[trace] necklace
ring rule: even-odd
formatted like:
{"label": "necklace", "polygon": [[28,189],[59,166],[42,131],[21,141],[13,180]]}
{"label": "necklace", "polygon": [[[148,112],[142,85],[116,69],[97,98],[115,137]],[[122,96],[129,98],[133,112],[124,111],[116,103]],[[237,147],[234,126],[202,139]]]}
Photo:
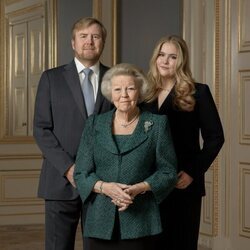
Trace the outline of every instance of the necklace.
{"label": "necklace", "polygon": [[120,120],[117,115],[116,113],[115,117],[120,124],[118,124],[124,128],[126,128],[135,122],[139,116],[139,109],[138,109],[136,114],[133,119],[129,122],[125,123]]}

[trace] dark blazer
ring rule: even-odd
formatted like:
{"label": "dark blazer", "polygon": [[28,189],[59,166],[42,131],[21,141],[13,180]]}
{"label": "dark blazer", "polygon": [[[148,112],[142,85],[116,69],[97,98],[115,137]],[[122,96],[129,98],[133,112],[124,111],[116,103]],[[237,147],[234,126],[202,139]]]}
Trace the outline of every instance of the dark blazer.
{"label": "dark blazer", "polygon": [[92,192],[93,187],[98,180],[102,180],[105,182],[116,182],[128,184],[134,184],[142,181],[146,181],[150,184],[152,191],[136,196],[132,205],[129,206],[127,210],[118,213],[120,224],[121,239],[129,239],[158,234],[161,232],[161,223],[158,204],[164,199],[173,188],[176,183],[177,178],[176,171],[176,160],[170,133],[168,121],[165,116],[160,116],[147,112],[143,112],[140,116],[139,121],[132,135],[129,135],[125,145],[119,150],[112,135],[112,123],[114,110],[103,114],[89,118],[82,137],[77,156],[76,165],[74,176],[82,201],[87,204],[87,209],[86,220],[84,226],[84,236],[105,239],[111,239],[115,220],[116,211],[116,207],[111,201],[110,197]]}
{"label": "dark blazer", "polygon": [[[163,103],[159,110],[158,109],[157,100],[150,105],[146,105],[146,109],[148,109],[154,113],[165,115],[168,117],[178,162],[178,172],[183,170],[195,179],[190,186],[184,190],[179,190],[175,189],[175,192],[179,192],[192,195],[199,196],[205,195],[204,175],[218,154],[224,142],[224,137],[223,130],[217,109],[210,91],[208,85],[197,83],[195,85],[196,91],[194,95],[196,102],[195,109],[191,112],[186,112],[178,110],[173,105],[174,90],[173,89]],[[203,145],[200,145],[199,135],[200,133],[204,142]]]}
{"label": "dark blazer", "polygon": [[[85,106],[78,73],[74,60],[69,64],[45,71],[42,75],[39,83],[36,97],[34,117],[34,136],[37,143],[42,152],[43,158],[43,162],[38,191],[38,196],[46,199],[59,200],[69,200],[74,199],[79,195],[76,189],[70,184],[65,176],[65,173],[69,167],[75,163],[75,159],[81,136],[87,117],[87,112]],[[101,113],[111,109],[111,103],[102,96],[100,88],[101,80],[104,74],[109,69],[100,63],[100,77],[98,93],[94,113]]]}

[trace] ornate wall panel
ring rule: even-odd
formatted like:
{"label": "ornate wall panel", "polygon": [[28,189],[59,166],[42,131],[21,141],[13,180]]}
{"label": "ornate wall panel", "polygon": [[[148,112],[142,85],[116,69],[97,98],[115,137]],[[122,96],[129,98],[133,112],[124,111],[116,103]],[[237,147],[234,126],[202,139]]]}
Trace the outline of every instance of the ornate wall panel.
{"label": "ornate wall panel", "polygon": [[[8,67],[9,71],[9,105],[10,109],[9,116],[9,136],[32,136],[34,98],[32,97],[32,93],[37,85],[42,72],[45,68],[45,56],[44,52],[45,42],[45,10],[43,6],[38,5],[23,11],[17,14],[8,13],[8,24],[11,44],[10,45],[10,56],[9,65],[15,65],[15,69],[19,69],[19,64],[23,69],[22,74],[18,73],[17,77],[12,67]],[[22,99],[16,99],[15,92],[20,93],[22,89],[23,92]],[[23,39],[21,44],[23,47],[18,46],[18,42],[20,35]]]}
{"label": "ornate wall panel", "polygon": [[[39,223],[43,223],[44,219],[43,212],[44,214],[44,207],[42,199],[37,199],[37,188],[40,171],[39,169],[35,170],[28,170],[24,171],[20,169],[21,170],[7,171],[0,172],[0,225],[11,224],[20,224]],[[23,165],[27,164],[27,170],[29,165],[28,160],[19,160],[17,164],[20,166],[20,164]]]}
{"label": "ornate wall panel", "polygon": [[250,50],[250,28],[249,30],[250,18],[249,12],[250,6],[250,1],[248,0],[239,0],[239,30],[238,28],[239,34],[239,52],[249,52]]}
{"label": "ornate wall panel", "polygon": [[26,103],[27,97],[27,38],[27,25],[24,23],[18,23],[15,25],[11,26],[10,32],[10,63],[11,67],[8,67],[9,71],[10,80],[9,89],[9,108],[10,112],[9,121],[9,130],[13,136],[24,135],[26,134],[27,122],[27,101]]}
{"label": "ornate wall panel", "polygon": [[29,64],[27,76],[28,76],[27,83],[28,81],[27,96],[28,94],[27,103],[28,107],[27,112],[28,115],[27,120],[27,135],[32,137],[33,133],[33,118],[35,98],[36,93],[39,80],[42,72],[45,68],[46,64],[45,57],[45,45],[44,18],[39,18],[28,23],[28,62]]}
{"label": "ornate wall panel", "polygon": [[[38,184],[37,185],[40,171],[36,170],[38,171],[16,171],[1,173],[1,182],[0,195],[1,193],[0,201],[0,205],[6,205],[11,204],[18,205],[19,203],[24,204],[24,203],[29,204],[41,204],[41,200],[37,200],[37,192],[36,192]],[[15,187],[15,189],[12,188]]]}
{"label": "ornate wall panel", "polygon": [[202,233],[206,235],[211,235],[212,231],[213,219],[213,192],[214,194],[213,186],[213,182],[210,180],[213,180],[213,171],[209,171],[208,173],[207,171],[207,177],[205,182],[206,192],[206,197],[203,199],[202,206],[201,225],[202,223]]}
{"label": "ornate wall panel", "polygon": [[0,125],[0,143],[34,143],[32,136],[33,131],[32,127],[35,96],[37,86],[41,73],[45,68],[55,66],[56,62],[56,16],[55,12],[56,4],[56,0],[20,0],[18,1],[1,1],[1,18],[1,29],[3,26],[2,39],[0,45],[5,54],[2,58],[4,69],[4,75],[1,79],[0,86],[2,90],[0,93],[3,101],[0,107],[1,111],[2,121]]}
{"label": "ornate wall panel", "polygon": [[239,73],[239,99],[238,97],[239,103],[239,110],[240,120],[239,118],[240,126],[240,133],[239,137],[240,143],[250,145],[250,118],[248,114],[250,114],[250,97],[249,99],[250,93],[250,70],[241,70]]}
{"label": "ornate wall panel", "polygon": [[226,138],[225,149],[226,194],[225,221],[221,228],[226,230],[222,232],[222,236],[226,238],[227,242],[227,249],[234,250],[234,249],[249,250],[250,240],[249,234],[250,230],[250,201],[249,197],[250,181],[249,175],[250,157],[250,145],[249,141],[250,135],[250,103],[249,99],[250,89],[250,57],[249,42],[250,38],[249,23],[250,2],[247,0],[227,0],[224,9],[226,14],[223,20],[226,29],[225,34],[226,39],[224,43],[222,42],[221,47],[225,54],[224,63],[222,66],[224,70],[223,72],[225,79],[226,121],[224,125],[226,129],[225,134]]}
{"label": "ornate wall panel", "polygon": [[249,196],[250,188],[250,162],[246,163],[247,162],[241,162],[239,168],[240,184],[239,195],[240,199],[239,220],[239,231],[240,235],[245,237],[250,238],[250,218],[249,214],[250,208],[250,194]]}

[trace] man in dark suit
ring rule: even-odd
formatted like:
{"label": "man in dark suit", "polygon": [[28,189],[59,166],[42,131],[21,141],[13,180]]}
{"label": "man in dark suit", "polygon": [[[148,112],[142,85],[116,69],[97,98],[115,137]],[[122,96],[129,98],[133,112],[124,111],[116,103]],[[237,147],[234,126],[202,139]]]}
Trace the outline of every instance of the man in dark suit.
{"label": "man in dark suit", "polygon": [[104,46],[106,37],[106,30],[102,23],[93,18],[84,18],[79,20],[73,25],[71,41],[75,56],[74,60],[69,64],[45,71],[42,75],[39,84],[36,98],[34,118],[34,136],[38,145],[42,152],[43,156],[43,162],[38,191],[38,196],[45,199],[45,245],[47,250],[55,249],[62,250],[74,250],[75,236],[82,209],[82,203],[74,182],[73,176],[75,165],[75,158],[84,126],[87,119],[90,114],[87,113],[86,104],[87,97],[83,87],[85,77],[81,72],[86,68],[90,68],[92,73],[90,79],[92,86],[93,97],[95,101],[93,113],[103,113],[113,108],[110,102],[102,96],[100,86],[102,77],[108,68],[99,62]]}

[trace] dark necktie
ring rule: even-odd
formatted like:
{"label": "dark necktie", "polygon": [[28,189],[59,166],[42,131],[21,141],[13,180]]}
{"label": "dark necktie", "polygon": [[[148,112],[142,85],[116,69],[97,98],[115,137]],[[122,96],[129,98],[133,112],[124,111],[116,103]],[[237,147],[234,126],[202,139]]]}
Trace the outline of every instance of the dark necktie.
{"label": "dark necktie", "polygon": [[91,69],[87,68],[83,69],[83,71],[85,75],[85,77],[83,81],[82,88],[85,101],[85,104],[87,111],[89,117],[94,111],[95,101],[93,88],[92,84],[90,80],[90,77],[93,72]]}

